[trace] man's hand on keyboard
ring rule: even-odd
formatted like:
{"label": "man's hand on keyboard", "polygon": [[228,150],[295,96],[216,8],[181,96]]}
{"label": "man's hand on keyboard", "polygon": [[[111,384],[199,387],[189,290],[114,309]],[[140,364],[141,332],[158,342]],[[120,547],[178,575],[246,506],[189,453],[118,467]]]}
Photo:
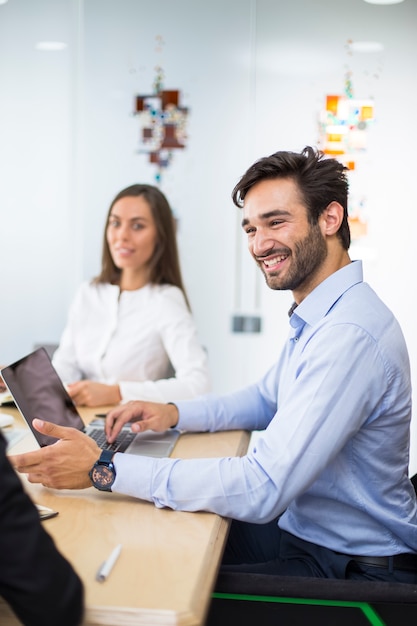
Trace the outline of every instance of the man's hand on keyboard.
{"label": "man's hand on keyboard", "polygon": [[132,401],[111,410],[106,416],[105,429],[108,442],[114,441],[122,428],[128,422],[132,423],[131,430],[136,433],[147,430],[153,430],[159,432],[165,431],[172,427],[176,426],[179,417],[177,407],[173,404],[168,404],[136,401]]}

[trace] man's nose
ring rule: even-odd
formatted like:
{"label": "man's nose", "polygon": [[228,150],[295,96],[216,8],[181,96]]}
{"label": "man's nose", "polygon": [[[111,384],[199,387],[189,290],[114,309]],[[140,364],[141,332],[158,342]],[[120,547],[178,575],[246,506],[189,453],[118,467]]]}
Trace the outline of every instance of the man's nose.
{"label": "man's nose", "polygon": [[252,251],[255,256],[263,256],[267,254],[274,246],[274,242],[269,235],[265,232],[261,230],[257,230],[252,241]]}

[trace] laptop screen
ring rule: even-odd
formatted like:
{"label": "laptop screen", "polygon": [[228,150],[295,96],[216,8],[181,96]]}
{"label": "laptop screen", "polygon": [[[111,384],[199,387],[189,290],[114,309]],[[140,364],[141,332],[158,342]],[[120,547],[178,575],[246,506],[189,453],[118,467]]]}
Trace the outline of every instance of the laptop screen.
{"label": "laptop screen", "polygon": [[84,431],[84,424],[72,400],[53,366],[45,348],[40,348],[16,362],[1,370],[1,374],[9,390],[13,397],[17,407],[31,429],[37,441],[41,447],[54,443],[56,438],[41,434],[32,427],[32,419],[39,418],[60,425],[73,427]]}

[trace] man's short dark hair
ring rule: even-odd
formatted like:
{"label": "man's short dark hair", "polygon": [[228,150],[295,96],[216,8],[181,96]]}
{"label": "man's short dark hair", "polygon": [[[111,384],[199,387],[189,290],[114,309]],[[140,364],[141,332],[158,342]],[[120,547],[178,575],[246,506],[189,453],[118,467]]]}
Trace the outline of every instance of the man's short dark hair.
{"label": "man's short dark hair", "polygon": [[338,202],[344,209],[343,221],[337,233],[343,246],[347,250],[350,245],[351,239],[348,221],[348,183],[347,174],[348,168],[334,158],[330,158],[320,151],[314,149],[310,146],[306,146],[301,153],[285,151],[278,151],[270,156],[259,159],[251,166],[241,178],[232,191],[232,199],[236,206],[243,207],[245,196],[252,187],[263,180],[281,178],[293,179],[297,185],[302,199],[308,211],[309,221],[312,225],[317,224],[319,217],[330,203],[334,201]]}

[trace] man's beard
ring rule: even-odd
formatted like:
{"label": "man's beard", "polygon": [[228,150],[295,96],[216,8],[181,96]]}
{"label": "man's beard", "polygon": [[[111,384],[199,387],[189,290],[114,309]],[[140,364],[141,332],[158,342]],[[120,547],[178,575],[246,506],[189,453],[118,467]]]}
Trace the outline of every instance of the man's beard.
{"label": "man's beard", "polygon": [[289,267],[282,276],[280,271],[269,273],[265,272],[262,261],[257,260],[260,267],[264,274],[266,282],[271,289],[278,290],[295,290],[302,284],[309,281],[324,261],[327,255],[327,247],[319,226],[315,225],[310,228],[309,232],[305,238],[295,243],[294,248],[294,252],[287,259],[291,259]]}

